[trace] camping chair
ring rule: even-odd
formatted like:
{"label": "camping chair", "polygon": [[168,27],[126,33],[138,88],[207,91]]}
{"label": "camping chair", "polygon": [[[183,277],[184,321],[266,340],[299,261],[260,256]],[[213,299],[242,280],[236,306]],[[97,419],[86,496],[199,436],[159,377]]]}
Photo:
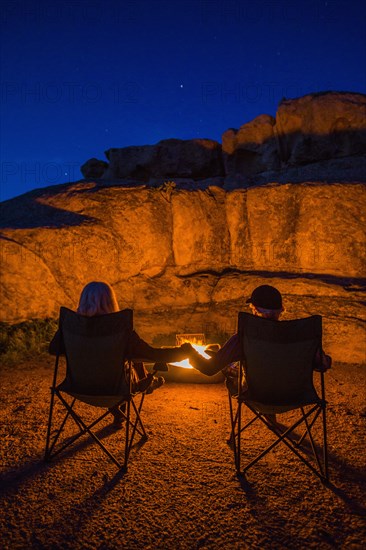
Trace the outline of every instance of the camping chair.
{"label": "camping chair", "polygon": [[[322,349],[322,317],[316,316],[290,321],[279,321],[263,318],[246,313],[238,313],[238,331],[241,348],[241,357],[238,384],[238,393],[235,397],[229,392],[229,401],[231,424],[230,442],[233,448],[236,469],[238,474],[244,473],[281,442],[291,451],[316,475],[323,481],[329,481],[328,468],[325,389],[324,382],[324,372],[320,372],[320,381],[321,397],[319,397],[313,383],[314,364],[316,352]],[[276,436],[276,440],[245,465],[241,471],[241,443],[242,433],[258,420]],[[296,410],[298,418],[288,427],[282,430],[271,415],[275,415]],[[319,417],[321,421],[322,442],[323,452],[321,453],[316,445],[313,432],[314,425]],[[243,427],[242,423],[242,408],[244,404],[254,415]],[[298,441],[294,441],[294,431],[298,428],[304,430]],[[234,413],[235,400],[237,405]],[[255,437],[259,437],[258,431]]]}
{"label": "camping chair", "polygon": [[[59,321],[59,329],[63,351],[66,357],[66,376],[62,383],[57,383],[60,351],[56,356],[51,395],[45,457],[47,462],[85,434],[89,434],[95,442],[119,468],[127,469],[127,463],[136,432],[144,441],[148,438],[140,416],[145,394],[140,394],[139,404],[135,404],[135,396],[132,390],[132,368],[131,361],[125,362],[129,337],[133,329],[133,311],[128,309],[110,314],[91,317],[83,316],[61,306]],[[108,409],[126,402],[124,444],[124,459],[122,463],[107,449],[100,439],[92,430],[110,413]],[[76,409],[80,402],[90,406],[91,412],[97,407],[107,409],[96,419],[91,422],[83,419]],[[70,438],[66,439],[56,447],[68,419],[73,420],[79,431]],[[60,401],[66,413],[56,430],[52,430],[55,403],[55,399]]]}

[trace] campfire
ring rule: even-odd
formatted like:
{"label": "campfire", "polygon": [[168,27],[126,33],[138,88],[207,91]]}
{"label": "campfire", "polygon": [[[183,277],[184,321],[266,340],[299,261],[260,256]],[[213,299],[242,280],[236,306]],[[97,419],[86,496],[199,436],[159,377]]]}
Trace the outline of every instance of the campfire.
{"label": "campfire", "polygon": [[[176,345],[179,346],[185,343],[190,343],[195,350],[201,355],[205,358],[210,359],[211,355],[205,351],[218,351],[220,346],[217,344],[206,344],[205,339],[205,335],[201,333],[196,334],[176,334]],[[188,359],[179,362],[169,363],[171,365],[187,369],[191,369],[193,368]]]}
{"label": "campfire", "polygon": [[[212,376],[207,376],[201,373],[196,369],[191,366],[188,360],[184,360],[179,362],[169,363],[169,371],[162,374],[166,380],[172,382],[208,384],[222,382],[224,378],[221,372],[218,373]],[[220,348],[220,344],[207,344],[206,341],[205,335],[201,333],[196,333],[194,334],[176,334],[176,342],[177,346],[187,342],[191,344],[203,357],[207,358],[211,357],[210,352],[217,352]]]}

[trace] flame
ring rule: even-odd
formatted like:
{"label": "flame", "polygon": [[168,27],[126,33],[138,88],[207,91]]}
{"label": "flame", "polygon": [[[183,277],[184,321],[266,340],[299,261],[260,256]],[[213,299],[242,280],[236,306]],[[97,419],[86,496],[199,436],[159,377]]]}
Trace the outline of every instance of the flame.
{"label": "flame", "polygon": [[[211,357],[209,354],[205,353],[205,349],[207,348],[207,345],[200,345],[195,343],[189,342],[187,339],[187,342],[191,343],[192,347],[203,357],[207,359]],[[191,369],[193,368],[188,359],[179,362],[169,363],[172,365],[177,366],[183,368]]]}

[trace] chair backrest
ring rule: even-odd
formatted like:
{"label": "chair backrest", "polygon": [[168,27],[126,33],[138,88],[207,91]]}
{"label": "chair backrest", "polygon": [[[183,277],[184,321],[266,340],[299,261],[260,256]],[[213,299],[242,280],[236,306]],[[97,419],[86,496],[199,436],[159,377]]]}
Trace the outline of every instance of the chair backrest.
{"label": "chair backrest", "polygon": [[299,403],[312,402],[319,400],[313,384],[313,370],[316,352],[322,348],[322,317],[316,316],[288,321],[278,321],[264,318],[241,312],[238,319],[238,330],[241,346],[241,352],[246,378],[248,399],[269,405],[283,405]]}
{"label": "chair backrest", "polygon": [[80,394],[93,396],[122,395],[128,390],[124,366],[128,347],[128,342],[133,329],[133,311],[129,309],[110,314],[88,317],[80,315],[62,306],[60,310],[59,328],[64,346],[67,364],[66,378],[63,385],[66,390]]}

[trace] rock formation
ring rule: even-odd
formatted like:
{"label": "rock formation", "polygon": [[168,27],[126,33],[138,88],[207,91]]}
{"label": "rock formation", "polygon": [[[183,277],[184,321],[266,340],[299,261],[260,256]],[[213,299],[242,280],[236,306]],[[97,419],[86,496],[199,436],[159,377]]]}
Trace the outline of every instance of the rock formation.
{"label": "rock formation", "polygon": [[[295,174],[295,181],[307,181],[306,173],[316,172],[316,181],[333,181],[335,160],[338,181],[366,181],[366,95],[357,93],[321,92],[294,99],[283,99],[279,105],[275,118],[268,115],[261,115],[243,125],[238,129],[229,129],[222,134],[222,145],[210,139],[183,140],[171,139],[162,141],[155,145],[136,146],[109,149],[106,153],[109,165],[96,164],[96,159],[91,159],[92,172],[87,162],[83,167],[83,175],[87,178],[102,178],[105,182],[126,179],[133,179],[153,183],[158,178],[189,178],[191,185],[208,178],[222,178],[221,185],[227,189],[276,181],[294,181],[294,168],[300,167],[300,174]],[[355,162],[362,165],[363,174],[352,166]],[[98,169],[99,176],[95,175],[94,166]]]}
{"label": "rock formation", "polygon": [[108,167],[108,163],[104,161],[95,158],[91,158],[85,163],[81,166],[80,170],[85,179],[97,179],[102,177]]}
{"label": "rock formation", "polygon": [[155,145],[110,149],[107,153],[109,164],[93,158],[83,166],[83,174],[89,180],[37,190],[5,202],[3,206],[1,246],[1,320],[11,323],[33,318],[57,317],[60,304],[75,308],[81,289],[90,280],[108,280],[115,289],[121,306],[135,309],[135,327],[143,337],[158,344],[173,344],[176,332],[204,332],[211,341],[222,340],[235,331],[237,314],[254,287],[264,283],[274,284],[283,293],[286,307],[285,319],[318,313],[324,316],[324,344],[337,362],[365,362],[364,302],[365,298],[365,168],[366,97],[362,94],[334,93],[310,94],[297,100],[282,100],[275,119],[264,114],[236,130],[224,132],[222,146],[213,140],[164,140]]}
{"label": "rock formation", "polygon": [[229,129],[222,135],[223,151],[225,162],[225,171],[227,176],[239,174],[246,176],[264,172],[270,170],[278,170],[280,167],[280,158],[278,152],[278,146],[275,133],[275,119],[268,115],[260,115],[252,121],[243,125],[239,130]]}
{"label": "rock formation", "polygon": [[174,334],[184,332],[204,332],[210,340],[227,336],[235,331],[237,312],[244,307],[244,299],[256,285],[266,283],[276,285],[284,295],[287,318],[319,313],[324,316],[325,346],[338,361],[363,363],[365,350],[363,309],[365,261],[364,235],[365,187],[361,184],[278,184],[228,191],[212,186],[204,190],[185,190],[170,185],[161,188],[113,186],[81,182],[32,192],[6,202],[3,207],[1,296],[2,300],[2,320],[11,323],[26,319],[57,316],[60,305],[75,308],[82,287],[91,280],[109,281],[116,290],[120,306],[134,308],[136,329],[149,341],[161,344],[174,343]]}
{"label": "rock formation", "polygon": [[220,176],[224,174],[220,144],[213,140],[205,139],[186,140],[174,139],[162,140],[156,145],[134,146],[106,151],[106,156],[110,162],[108,170],[104,173],[103,178],[108,179],[134,178],[146,181],[153,177],[170,177],[199,179],[215,176]]}
{"label": "rock formation", "polygon": [[292,165],[302,165],[322,160],[347,157],[366,153],[366,96],[361,94],[345,93],[323,93],[311,94],[295,100],[285,100],[280,103],[276,116],[276,131],[278,138],[281,160],[285,163]]}

